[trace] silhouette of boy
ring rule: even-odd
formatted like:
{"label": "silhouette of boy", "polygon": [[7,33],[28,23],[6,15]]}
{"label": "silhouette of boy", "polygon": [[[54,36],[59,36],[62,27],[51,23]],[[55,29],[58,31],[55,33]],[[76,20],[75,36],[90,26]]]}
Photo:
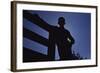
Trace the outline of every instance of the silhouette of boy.
{"label": "silhouette of boy", "polygon": [[72,51],[71,48],[73,43],[74,45],[74,40],[70,33],[67,29],[64,28],[65,22],[65,21],[64,17],[59,17],[58,20],[59,27],[55,26],[52,26],[52,29],[49,33],[49,40],[50,44],[49,42],[48,52],[48,56],[49,56],[51,60],[54,60],[55,54],[55,45],[57,45],[60,58],[60,60],[71,60],[72,58]]}

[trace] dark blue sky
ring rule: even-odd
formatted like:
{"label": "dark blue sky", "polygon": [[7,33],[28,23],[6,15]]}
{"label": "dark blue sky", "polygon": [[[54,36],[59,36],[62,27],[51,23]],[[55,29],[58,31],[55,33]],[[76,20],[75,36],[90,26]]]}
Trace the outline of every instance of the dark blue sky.
{"label": "dark blue sky", "polygon": [[[75,53],[79,53],[82,57],[90,58],[91,56],[91,42],[90,44],[91,40],[91,14],[89,13],[84,13],[68,12],[62,12],[46,11],[29,11],[34,14],[35,13],[39,15],[44,20],[51,25],[56,26],[58,26],[58,18],[63,16],[65,18],[66,22],[65,28],[69,30],[71,34],[74,38],[75,39],[75,43],[72,48],[75,52]],[[44,54],[47,54],[47,47],[44,46],[28,39],[26,38],[24,38],[23,42],[23,46],[27,48],[29,48],[35,51],[37,51]],[[30,30],[35,32],[36,33],[37,33],[42,36],[46,38],[48,38],[48,34],[50,34],[36,25],[27,20],[28,19],[23,18],[23,27],[24,27]],[[57,51],[56,52],[56,59],[58,58],[59,60],[59,55]]]}

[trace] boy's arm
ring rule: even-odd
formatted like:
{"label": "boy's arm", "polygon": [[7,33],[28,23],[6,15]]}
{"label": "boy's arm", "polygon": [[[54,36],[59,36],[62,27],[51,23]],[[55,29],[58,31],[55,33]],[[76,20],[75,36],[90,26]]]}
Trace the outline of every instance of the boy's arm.
{"label": "boy's arm", "polygon": [[72,44],[76,43],[75,42],[75,41],[71,34],[70,33],[69,31],[67,40]]}

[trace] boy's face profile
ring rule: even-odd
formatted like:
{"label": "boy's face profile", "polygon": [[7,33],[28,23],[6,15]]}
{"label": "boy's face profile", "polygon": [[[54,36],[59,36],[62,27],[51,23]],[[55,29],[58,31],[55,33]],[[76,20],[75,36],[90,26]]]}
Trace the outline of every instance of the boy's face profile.
{"label": "boy's face profile", "polygon": [[58,19],[58,23],[60,26],[64,26],[65,22],[65,21],[64,17],[59,17]]}

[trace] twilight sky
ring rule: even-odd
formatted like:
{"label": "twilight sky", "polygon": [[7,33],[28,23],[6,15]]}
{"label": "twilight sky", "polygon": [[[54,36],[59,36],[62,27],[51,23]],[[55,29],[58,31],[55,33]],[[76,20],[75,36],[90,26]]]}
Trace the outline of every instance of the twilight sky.
{"label": "twilight sky", "polygon": [[[91,58],[91,14],[89,13],[84,13],[68,12],[62,12],[46,11],[33,11],[35,10],[31,11],[31,10],[29,11],[33,14],[35,13],[37,14],[44,20],[51,25],[56,26],[58,26],[58,18],[60,17],[64,17],[66,21],[65,28],[66,29],[68,29],[75,40],[75,44],[73,45],[72,50],[74,50],[76,54],[79,53],[80,55],[81,56],[85,58],[85,57],[87,58]],[[28,40],[30,39],[24,37],[23,40],[23,46],[27,48],[29,48],[35,51],[45,54],[47,54],[47,47],[40,44],[31,40]],[[48,35],[49,33],[44,30],[36,25],[27,20],[28,19],[23,18],[23,27],[25,27],[25,28],[35,32],[36,33],[48,39]],[[56,51],[55,58],[58,59],[59,59],[59,55],[56,47]]]}

